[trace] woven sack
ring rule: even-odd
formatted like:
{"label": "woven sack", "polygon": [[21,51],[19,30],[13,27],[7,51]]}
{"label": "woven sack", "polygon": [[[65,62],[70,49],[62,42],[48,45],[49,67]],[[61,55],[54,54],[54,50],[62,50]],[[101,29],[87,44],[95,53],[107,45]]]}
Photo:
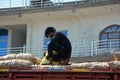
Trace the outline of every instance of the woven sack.
{"label": "woven sack", "polygon": [[12,59],[14,60],[8,60],[0,61],[0,67],[3,68],[30,68],[31,66],[32,65],[33,65],[30,61],[26,60]]}
{"label": "woven sack", "polygon": [[96,62],[98,63],[93,63],[92,67],[90,68],[100,70],[98,69],[102,70],[100,69],[104,70],[108,70],[110,68],[108,63],[106,62]]}
{"label": "woven sack", "polygon": [[35,57],[34,60],[34,64],[39,65],[40,65],[41,61],[42,60],[38,57]]}
{"label": "woven sack", "polygon": [[16,55],[17,54],[7,54],[9,55],[2,56],[0,57],[0,61],[4,60],[15,59]]}
{"label": "woven sack", "polygon": [[20,53],[16,55],[16,59],[28,60],[32,62],[33,64],[34,62],[35,57],[30,53]]}
{"label": "woven sack", "polygon": [[95,62],[85,62],[81,63],[74,63],[70,66],[73,68],[91,68],[94,63],[97,63]]}
{"label": "woven sack", "polygon": [[120,69],[120,61],[112,61],[108,62],[110,66],[111,69]]}
{"label": "woven sack", "polygon": [[112,53],[114,57],[115,62],[116,61],[120,61],[120,52],[114,52]]}

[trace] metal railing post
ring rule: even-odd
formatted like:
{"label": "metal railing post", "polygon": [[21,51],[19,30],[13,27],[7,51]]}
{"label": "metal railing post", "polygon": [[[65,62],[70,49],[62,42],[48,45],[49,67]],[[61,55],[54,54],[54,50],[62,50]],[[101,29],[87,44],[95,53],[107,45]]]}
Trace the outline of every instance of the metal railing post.
{"label": "metal railing post", "polygon": [[10,0],[9,7],[10,10],[11,8],[11,0]]}
{"label": "metal railing post", "polygon": [[22,2],[22,10],[24,7],[24,0],[22,0],[21,4]]}
{"label": "metal railing post", "polygon": [[27,7],[27,0],[25,0],[25,10]]}
{"label": "metal railing post", "polygon": [[112,42],[111,39],[109,45],[110,43],[110,54],[112,51]]}
{"label": "metal railing post", "polygon": [[23,45],[23,53],[26,53],[26,47],[27,46]]}
{"label": "metal railing post", "polygon": [[40,4],[41,2],[41,7],[43,7],[43,2],[44,4],[43,0],[41,0]]}
{"label": "metal railing post", "polygon": [[94,54],[94,39],[91,43],[91,56],[95,55]]}

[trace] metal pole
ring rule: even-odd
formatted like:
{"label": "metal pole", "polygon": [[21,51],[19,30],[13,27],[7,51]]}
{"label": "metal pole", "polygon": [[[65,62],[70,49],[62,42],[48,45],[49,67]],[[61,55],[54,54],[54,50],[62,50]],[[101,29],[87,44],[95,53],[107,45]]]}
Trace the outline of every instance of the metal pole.
{"label": "metal pole", "polygon": [[112,42],[111,39],[109,45],[110,43],[110,54],[112,51]]}
{"label": "metal pole", "polygon": [[[40,4],[41,2],[41,7],[43,7],[43,3],[44,5],[43,0],[41,0]],[[38,6],[38,5],[37,4],[37,6]]]}
{"label": "metal pole", "polygon": [[24,0],[22,0],[22,10],[24,7]]}
{"label": "metal pole", "polygon": [[10,0],[9,7],[10,10],[11,8],[11,0]]}
{"label": "metal pole", "polygon": [[27,46],[23,45],[23,53],[26,53],[26,47]]}
{"label": "metal pole", "polygon": [[27,7],[27,0],[25,0],[25,10]]}
{"label": "metal pole", "polygon": [[94,39],[91,43],[91,56],[95,55],[94,54]]}

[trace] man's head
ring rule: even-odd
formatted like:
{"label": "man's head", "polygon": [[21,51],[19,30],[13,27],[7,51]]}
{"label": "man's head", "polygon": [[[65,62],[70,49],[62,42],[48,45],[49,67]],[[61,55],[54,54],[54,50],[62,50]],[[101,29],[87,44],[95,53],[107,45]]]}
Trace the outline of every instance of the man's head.
{"label": "man's head", "polygon": [[55,34],[56,30],[54,27],[47,27],[45,31],[45,37],[47,37],[48,39],[48,37],[52,38]]}

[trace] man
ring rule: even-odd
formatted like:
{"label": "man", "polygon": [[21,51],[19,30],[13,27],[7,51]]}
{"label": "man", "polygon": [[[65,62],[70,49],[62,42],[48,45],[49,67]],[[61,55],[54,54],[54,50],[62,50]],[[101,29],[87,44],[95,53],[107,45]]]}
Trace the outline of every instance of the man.
{"label": "man", "polygon": [[[51,41],[50,42],[48,45],[48,53],[49,63],[52,64],[53,64],[53,61],[59,61],[63,63],[61,64],[68,64],[71,56],[71,51],[72,49],[71,44],[68,38],[63,34],[59,32],[56,32],[56,29],[53,27],[50,27],[46,28],[45,32],[45,36],[48,38],[49,37]],[[54,55],[53,51],[55,51],[56,54]]]}

